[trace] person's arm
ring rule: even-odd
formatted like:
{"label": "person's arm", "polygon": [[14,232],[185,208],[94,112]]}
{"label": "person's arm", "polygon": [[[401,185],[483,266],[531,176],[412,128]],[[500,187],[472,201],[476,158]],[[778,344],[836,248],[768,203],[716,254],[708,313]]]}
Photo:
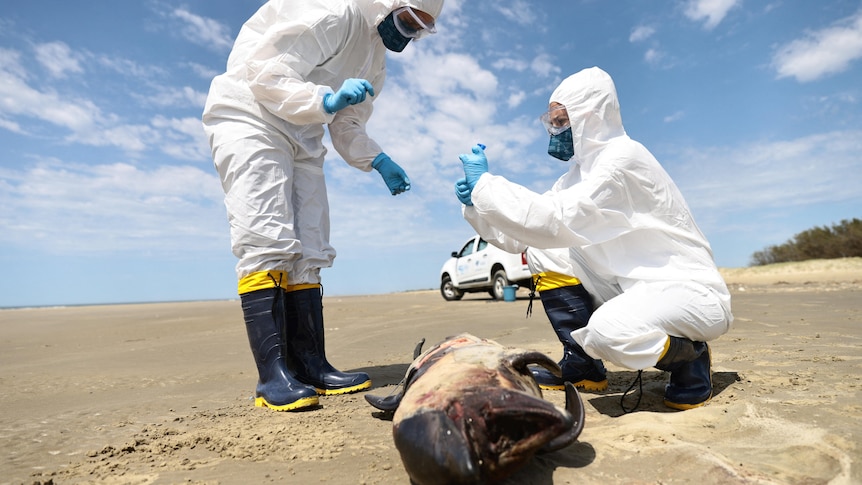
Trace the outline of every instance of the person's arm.
{"label": "person's arm", "polygon": [[[409,190],[411,186],[410,180],[404,170],[384,152],[380,147],[366,132],[366,125],[373,111],[373,105],[371,101],[349,106],[339,111],[329,126],[330,136],[336,150],[348,164],[364,171],[377,170],[392,195],[397,195]],[[372,78],[371,82],[376,94],[381,91],[385,78],[385,71],[381,70],[376,77]]]}
{"label": "person's arm", "polygon": [[489,223],[478,215],[472,206],[463,206],[462,214],[464,218],[482,238],[497,247],[505,251],[516,254],[525,251],[528,246],[516,239],[510,237]]}
{"label": "person's arm", "polygon": [[[366,133],[366,125],[373,112],[373,104],[370,99],[360,104],[349,106],[337,113],[329,125],[330,136],[335,149],[348,164],[363,171],[370,171],[374,160],[384,150]],[[371,83],[375,88],[375,95],[378,96],[382,85],[382,80]]]}
{"label": "person's arm", "polygon": [[331,87],[305,81],[313,69],[334,55],[334,49],[343,44],[346,29],[338,23],[345,21],[327,12],[323,12],[318,16],[311,14],[271,25],[258,43],[258,47],[246,61],[247,82],[257,101],[269,111],[280,118],[297,125],[331,122],[335,115],[326,112],[323,106],[324,97],[334,92]]}
{"label": "person's arm", "polygon": [[613,159],[604,163],[597,161],[588,180],[579,182],[566,187],[539,194],[499,176],[488,173],[484,153],[478,153],[474,148],[474,154],[461,156],[467,180],[473,184],[471,199],[472,205],[465,208],[465,217],[477,228],[476,221],[482,221],[483,229],[492,228],[509,238],[516,240],[527,246],[545,248],[584,246],[612,239],[625,232],[632,231],[630,205],[625,184],[626,178]]}

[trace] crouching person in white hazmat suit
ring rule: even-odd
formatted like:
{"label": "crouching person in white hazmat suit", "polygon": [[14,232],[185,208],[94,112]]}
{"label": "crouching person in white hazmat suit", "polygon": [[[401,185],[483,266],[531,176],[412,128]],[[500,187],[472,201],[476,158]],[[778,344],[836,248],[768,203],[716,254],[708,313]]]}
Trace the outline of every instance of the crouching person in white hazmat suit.
{"label": "crouching person in white hazmat suit", "polygon": [[242,26],[227,62],[227,70],[212,81],[202,120],[210,142],[214,163],[223,185],[233,253],[239,258],[236,268],[238,285],[249,341],[259,374],[255,404],[278,410],[296,410],[318,405],[318,394],[341,394],[369,388],[372,382],[365,372],[346,373],[336,370],[325,357],[320,269],[331,266],[336,252],[329,243],[329,209],[323,170],[325,150],[322,141],[326,124],[335,148],[344,160],[361,171],[377,170],[393,196],[410,189],[410,182],[404,171],[366,133],[366,124],[371,114],[373,97],[381,92],[385,76],[386,49],[401,52],[411,40],[436,32],[434,25],[444,0],[269,0]]}
{"label": "crouching person in white hazmat suit", "polygon": [[636,371],[654,366],[671,374],[664,396],[665,405],[679,410],[703,406],[712,396],[711,363],[708,342],[726,333],[732,325],[730,294],[716,266],[709,244],[695,222],[682,194],[660,164],[644,146],[628,137],[623,127],[615,85],[608,74],[595,66],[566,78],[551,95],[548,112],[541,117],[551,136],[549,155],[570,162],[568,172],[561,176],[549,191],[541,195],[488,172],[488,161],[481,146],[473,146],[472,153],[461,156],[466,178],[456,181],[456,195],[465,203],[464,217],[487,241],[514,249],[567,248],[572,270],[597,304],[586,325],[571,332],[572,339],[589,355]]}

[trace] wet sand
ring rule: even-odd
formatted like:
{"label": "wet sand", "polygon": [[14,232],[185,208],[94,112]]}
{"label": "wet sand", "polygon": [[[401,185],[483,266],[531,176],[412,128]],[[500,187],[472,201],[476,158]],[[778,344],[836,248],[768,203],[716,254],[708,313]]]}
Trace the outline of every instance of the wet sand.
{"label": "wet sand", "polygon": [[[409,484],[391,437],[391,422],[380,419],[360,394],[321,397],[321,407],[307,412],[279,413],[252,406],[256,373],[237,300],[55,308],[0,310],[0,484],[167,484],[324,483],[347,484]],[[609,391],[582,394],[587,410],[585,429],[575,445],[537,458],[506,483],[551,484],[663,483],[862,484],[862,259],[855,259],[723,271],[732,290],[735,327],[712,345],[715,397],[703,408],[678,413],[663,406],[662,397],[667,374],[651,368],[644,372],[644,396],[636,413],[624,414],[618,401],[637,373],[609,365]],[[375,382],[371,394],[388,394],[404,374],[416,343],[423,337],[429,344],[464,331],[508,345],[539,350],[558,360],[561,349],[537,300],[532,317],[526,318],[527,293],[521,289],[515,302],[494,302],[484,294],[468,295],[460,302],[445,302],[436,290],[324,299],[329,359],[336,367],[367,371]],[[545,398],[562,405],[563,393],[545,392]]]}

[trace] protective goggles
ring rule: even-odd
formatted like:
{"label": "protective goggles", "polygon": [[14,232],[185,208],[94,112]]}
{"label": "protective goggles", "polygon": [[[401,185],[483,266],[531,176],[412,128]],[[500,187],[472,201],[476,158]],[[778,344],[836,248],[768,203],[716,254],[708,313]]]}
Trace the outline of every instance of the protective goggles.
{"label": "protective goggles", "polygon": [[565,106],[558,106],[542,114],[539,118],[542,123],[550,135],[556,135],[561,133],[571,127]]}
{"label": "protective goggles", "polygon": [[393,10],[393,18],[396,29],[405,37],[412,39],[419,39],[427,35],[436,33],[435,23],[433,20],[427,23],[422,20],[411,7],[407,6]]}

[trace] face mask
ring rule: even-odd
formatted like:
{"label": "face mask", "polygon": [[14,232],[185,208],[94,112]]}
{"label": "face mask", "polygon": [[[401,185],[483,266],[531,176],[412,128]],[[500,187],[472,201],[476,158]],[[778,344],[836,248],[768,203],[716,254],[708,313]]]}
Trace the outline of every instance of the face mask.
{"label": "face mask", "polygon": [[391,12],[377,27],[378,32],[387,49],[396,52],[401,52],[407,45],[410,42],[411,38],[405,36],[400,33],[395,24],[394,17],[394,12]]}
{"label": "face mask", "polygon": [[556,135],[551,135],[548,151],[548,154],[562,161],[569,161],[574,155],[574,148],[572,130],[573,129],[570,128]]}

